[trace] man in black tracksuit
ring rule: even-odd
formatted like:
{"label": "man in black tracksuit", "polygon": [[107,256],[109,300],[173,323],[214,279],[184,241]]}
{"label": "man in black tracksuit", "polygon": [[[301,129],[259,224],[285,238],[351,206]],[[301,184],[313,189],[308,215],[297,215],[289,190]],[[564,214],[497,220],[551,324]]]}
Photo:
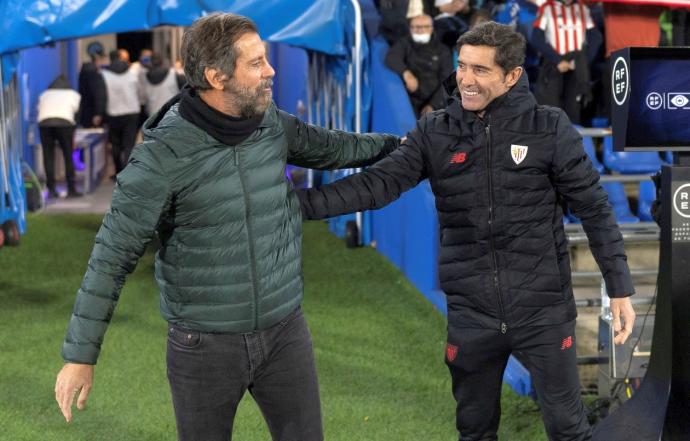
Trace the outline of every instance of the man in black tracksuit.
{"label": "man in black tracksuit", "polygon": [[629,337],[635,317],[629,297],[634,292],[621,236],[598,175],[584,152],[581,139],[562,110],[538,105],[530,93],[522,67],[525,50],[524,38],[507,27],[488,21],[463,35],[458,41],[459,63],[455,81],[450,77],[446,85],[452,96],[446,109],[433,112],[421,119],[400,148],[366,171],[317,189],[310,189],[299,194],[305,216],[314,219],[382,207],[427,177],[436,199],[440,228],[439,278],[447,298],[449,327],[446,355],[457,405],[457,427],[463,440],[497,440],[502,375],[510,353],[517,350],[525,356],[535,386],[547,432],[551,440],[587,440],[591,432],[580,397],[574,331],[576,314],[566,239],[562,222],[563,208],[559,201],[564,201],[582,221],[592,251],[605,280],[614,315],[615,342],[621,344]]}

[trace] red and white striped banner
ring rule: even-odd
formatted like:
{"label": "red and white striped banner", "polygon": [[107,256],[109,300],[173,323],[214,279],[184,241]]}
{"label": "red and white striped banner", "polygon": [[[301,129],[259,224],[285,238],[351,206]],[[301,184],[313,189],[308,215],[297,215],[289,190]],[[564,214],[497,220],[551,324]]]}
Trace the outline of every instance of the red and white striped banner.
{"label": "red and white striped banner", "polygon": [[623,4],[644,5],[652,5],[672,7],[679,8],[690,8],[690,0],[588,0],[588,3],[598,2],[619,3]]}

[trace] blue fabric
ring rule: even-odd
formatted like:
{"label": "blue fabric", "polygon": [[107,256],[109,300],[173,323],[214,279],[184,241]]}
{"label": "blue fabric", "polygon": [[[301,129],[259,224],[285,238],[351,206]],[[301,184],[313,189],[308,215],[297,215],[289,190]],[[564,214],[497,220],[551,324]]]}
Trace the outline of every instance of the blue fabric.
{"label": "blue fabric", "polygon": [[0,54],[2,54],[3,76],[10,78],[16,69],[5,56],[18,50],[61,40],[85,37],[93,35],[151,29],[160,25],[188,25],[201,16],[218,11],[232,12],[248,16],[255,21],[263,39],[287,44],[336,56],[349,56],[348,42],[352,40],[353,7],[349,0],[233,0],[201,0],[196,2],[172,0],[83,0],[78,2],[73,0],[3,0],[0,4],[0,25],[9,38],[0,39]]}
{"label": "blue fabric", "polygon": [[53,41],[109,33],[149,29],[161,25],[188,25],[199,17],[217,11],[233,12],[250,17],[255,21],[263,38],[270,41],[277,41],[334,55],[346,55],[348,51],[345,41],[346,22],[343,10],[351,10],[350,2],[343,0],[233,0],[205,0],[194,2],[171,0],[84,0],[79,2],[68,0],[4,0],[0,5],[0,24],[5,33],[13,37],[0,40],[0,54]]}

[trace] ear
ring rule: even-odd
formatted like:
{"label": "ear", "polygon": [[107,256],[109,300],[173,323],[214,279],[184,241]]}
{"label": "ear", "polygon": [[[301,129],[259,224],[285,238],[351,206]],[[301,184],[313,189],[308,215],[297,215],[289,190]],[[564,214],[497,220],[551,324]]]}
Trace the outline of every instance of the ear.
{"label": "ear", "polygon": [[523,69],[520,65],[507,73],[506,78],[506,84],[508,88],[512,87],[517,83],[523,72]]}
{"label": "ear", "polygon": [[204,75],[207,81],[213,89],[218,90],[224,90],[225,84],[226,79],[227,81],[227,76],[218,69],[206,67],[204,70]]}

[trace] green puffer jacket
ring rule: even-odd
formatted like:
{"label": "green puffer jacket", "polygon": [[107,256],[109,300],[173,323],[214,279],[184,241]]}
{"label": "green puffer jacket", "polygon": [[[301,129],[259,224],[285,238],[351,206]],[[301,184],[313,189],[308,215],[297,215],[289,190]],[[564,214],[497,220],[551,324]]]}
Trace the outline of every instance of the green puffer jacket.
{"label": "green puffer jacket", "polygon": [[165,320],[188,328],[208,332],[238,333],[264,329],[276,324],[300,304],[303,294],[301,262],[302,221],[299,203],[285,174],[286,163],[312,168],[327,169],[362,166],[375,161],[397,147],[398,137],[371,134],[357,135],[308,125],[271,105],[258,129],[238,146],[224,145],[180,116],[176,103],[164,115],[154,115],[145,123],[144,142],[134,149],[128,165],[118,176],[110,208],[97,235],[85,277],[79,290],[62,352],[63,358],[70,362],[95,364],[107,326],[112,316],[127,274],[133,271],[147,244],[157,231],[161,245],[155,260],[155,276],[160,289],[160,309]]}

